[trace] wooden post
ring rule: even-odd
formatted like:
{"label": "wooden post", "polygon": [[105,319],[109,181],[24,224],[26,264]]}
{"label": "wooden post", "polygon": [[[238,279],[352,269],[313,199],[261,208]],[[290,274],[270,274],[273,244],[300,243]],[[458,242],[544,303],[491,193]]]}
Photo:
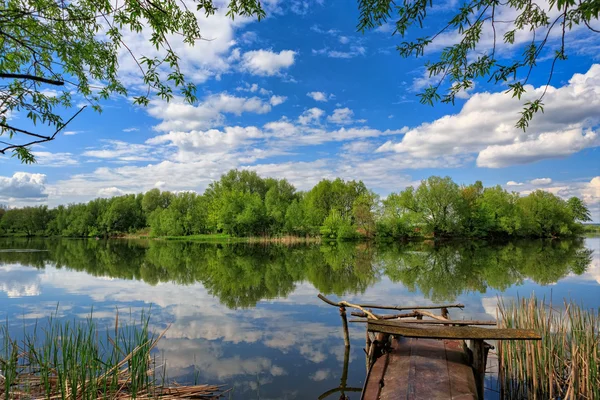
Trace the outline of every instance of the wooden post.
{"label": "wooden post", "polygon": [[339,309],[340,315],[342,319],[343,329],[345,347],[348,348],[350,347],[350,340],[349,336],[348,323],[346,313],[346,308],[342,305]]}
{"label": "wooden post", "polygon": [[449,319],[449,312],[447,308],[445,307],[444,306],[441,310],[441,316],[444,318]]}
{"label": "wooden post", "polygon": [[375,341],[371,342],[367,351],[366,369],[367,371],[368,372],[375,360]]}
{"label": "wooden post", "polygon": [[345,348],[344,361],[342,375],[340,381],[340,388],[342,388],[341,393],[343,395],[345,395],[344,390],[345,389],[347,385],[347,381],[349,366],[350,346],[346,346]]}
{"label": "wooden post", "polygon": [[366,361],[366,371],[368,372],[370,365],[370,353],[372,341],[369,333],[369,331],[367,328],[366,333],[366,343],[365,347]]}
{"label": "wooden post", "polygon": [[499,381],[499,385],[500,399],[504,399],[505,375],[504,375],[503,352],[503,345],[502,341],[498,341],[497,343],[498,349],[498,361]]}
{"label": "wooden post", "polygon": [[474,372],[477,388],[478,395],[478,399],[483,400],[484,398],[484,391],[485,375],[487,359],[487,353],[489,349],[485,349],[484,341],[480,339],[471,339],[469,346],[473,358],[472,365]]}

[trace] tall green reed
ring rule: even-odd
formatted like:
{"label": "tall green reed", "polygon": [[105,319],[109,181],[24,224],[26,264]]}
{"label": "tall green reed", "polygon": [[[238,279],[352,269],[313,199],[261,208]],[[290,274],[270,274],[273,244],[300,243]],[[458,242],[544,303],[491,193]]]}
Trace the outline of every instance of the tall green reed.
{"label": "tall green reed", "polygon": [[600,310],[585,309],[570,301],[565,301],[563,309],[557,309],[543,301],[532,297],[528,299],[519,299],[515,302],[506,304],[501,300],[499,304],[500,326],[512,328],[534,329],[541,334],[543,339],[537,342],[529,341],[504,341],[499,344],[499,352],[501,387],[505,398],[512,399],[600,399]]}
{"label": "tall green reed", "polygon": [[160,336],[156,336],[149,330],[149,319],[144,312],[137,322],[131,316],[129,322],[121,324],[117,313],[114,328],[101,330],[91,314],[84,322],[58,320],[55,315],[50,317],[43,327],[36,323],[30,332],[24,332],[19,340],[12,338],[8,322],[0,328],[2,348],[0,350],[0,399],[27,398],[86,399],[115,398],[116,394],[122,393],[135,399],[140,394],[149,395],[155,378],[151,354],[152,350]]}

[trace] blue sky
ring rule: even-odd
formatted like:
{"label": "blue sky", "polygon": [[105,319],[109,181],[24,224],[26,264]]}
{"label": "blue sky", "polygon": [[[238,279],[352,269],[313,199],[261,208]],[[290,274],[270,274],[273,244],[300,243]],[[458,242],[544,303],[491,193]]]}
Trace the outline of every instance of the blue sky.
{"label": "blue sky", "polygon": [[[569,60],[558,63],[545,99],[545,114],[537,115],[526,133],[514,128],[522,103],[503,93],[507,88],[478,81],[474,89],[461,95],[455,105],[421,105],[415,95],[432,80],[425,75],[424,61],[434,60],[442,47],[453,40],[453,32],[443,35],[423,59],[402,59],[394,48],[402,39],[392,35],[389,24],[364,34],[355,32],[359,14],[353,1],[266,1],[268,17],[260,22],[244,19],[229,20],[222,12],[201,22],[202,35],[213,40],[200,42],[193,48],[174,43],[182,58],[183,71],[198,84],[199,104],[187,105],[177,98],[168,104],[154,100],[147,109],[133,106],[130,98],[118,98],[105,102],[102,115],[86,109],[56,141],[34,148],[39,164],[23,165],[8,157],[0,158],[0,203],[12,206],[43,203],[48,205],[85,201],[95,197],[145,191],[153,188],[202,191],[209,183],[231,168],[253,169],[265,176],[286,178],[300,189],[308,189],[322,178],[360,179],[382,196],[413,184],[430,175],[448,175],[461,184],[481,180],[486,185],[502,185],[508,189],[526,193],[539,187],[565,197],[576,195],[583,197],[592,210],[595,220],[600,221],[600,140],[597,133],[600,104],[600,42],[580,29],[568,35]],[[539,95],[548,78],[550,57],[545,56],[529,82],[529,96]],[[140,79],[131,60],[123,55],[121,66],[122,77],[134,94]],[[135,54],[142,55],[153,51],[142,34],[125,36]],[[434,30],[450,13],[452,1],[433,13],[423,32]],[[514,46],[500,45],[497,50],[507,61],[521,54],[525,36]],[[480,52],[489,51],[489,32],[485,32]],[[551,37],[548,53],[559,43]]]}

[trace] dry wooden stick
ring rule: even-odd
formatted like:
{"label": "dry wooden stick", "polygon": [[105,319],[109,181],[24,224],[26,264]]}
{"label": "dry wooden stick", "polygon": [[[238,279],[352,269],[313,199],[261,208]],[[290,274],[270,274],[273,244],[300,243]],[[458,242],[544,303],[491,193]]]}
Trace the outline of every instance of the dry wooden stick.
{"label": "dry wooden stick", "polygon": [[440,321],[448,321],[448,319],[441,316],[439,316],[430,312],[422,310],[415,310],[416,313],[422,316],[426,316]]}
{"label": "dry wooden stick", "polygon": [[346,301],[343,301],[336,303],[328,299],[324,296],[320,294],[317,296],[323,301],[333,306],[340,307],[346,307],[355,308],[360,310],[367,315],[368,318],[374,319],[378,319],[373,313],[359,305],[353,304]]}
{"label": "dry wooden stick", "polygon": [[[397,314],[385,315],[373,314],[379,319],[387,320],[391,319],[408,318],[417,316],[417,313],[413,311],[414,312],[406,313],[401,313]],[[366,314],[362,312],[351,312],[352,317],[353,316],[365,318],[367,317],[367,314]]]}
{"label": "dry wooden stick", "polygon": [[[440,305],[418,306],[403,306],[405,307],[397,306],[390,306],[371,304],[355,304],[356,308],[360,309],[367,308],[386,309],[403,311],[408,310],[422,309],[423,310],[431,309],[454,308],[464,308],[464,304],[457,303],[457,304]],[[338,307],[344,305],[343,301],[338,303],[331,301],[321,294],[317,296],[323,301],[330,305]]]}

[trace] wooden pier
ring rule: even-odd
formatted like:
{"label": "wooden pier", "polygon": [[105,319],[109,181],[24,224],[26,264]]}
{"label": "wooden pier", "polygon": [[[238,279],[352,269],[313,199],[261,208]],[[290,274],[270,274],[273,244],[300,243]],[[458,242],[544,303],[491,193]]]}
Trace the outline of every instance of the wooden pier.
{"label": "wooden pier", "polygon": [[[451,400],[484,399],[484,385],[488,351],[493,347],[484,340],[538,340],[542,338],[532,330],[494,328],[481,326],[496,326],[496,321],[470,321],[449,319],[449,308],[463,308],[462,304],[416,307],[384,306],[369,304],[352,304],[344,301],[336,303],[319,294],[319,299],[339,308],[343,323],[346,347],[350,345],[346,315],[346,307],[359,309],[351,315],[362,318],[351,322],[366,323],[367,327],[365,352],[367,357],[367,374],[361,396],[361,400],[421,400],[446,399]],[[372,312],[372,308],[401,311],[412,311],[388,315],[379,315]],[[426,310],[441,309],[441,316]]]}
{"label": "wooden pier", "polygon": [[463,342],[456,340],[440,340],[392,337],[390,349],[376,359],[368,372],[362,395],[362,399],[380,399],[384,400],[401,399],[421,399],[426,400],[444,398],[467,400],[476,399],[477,387],[467,353],[463,350]]}

